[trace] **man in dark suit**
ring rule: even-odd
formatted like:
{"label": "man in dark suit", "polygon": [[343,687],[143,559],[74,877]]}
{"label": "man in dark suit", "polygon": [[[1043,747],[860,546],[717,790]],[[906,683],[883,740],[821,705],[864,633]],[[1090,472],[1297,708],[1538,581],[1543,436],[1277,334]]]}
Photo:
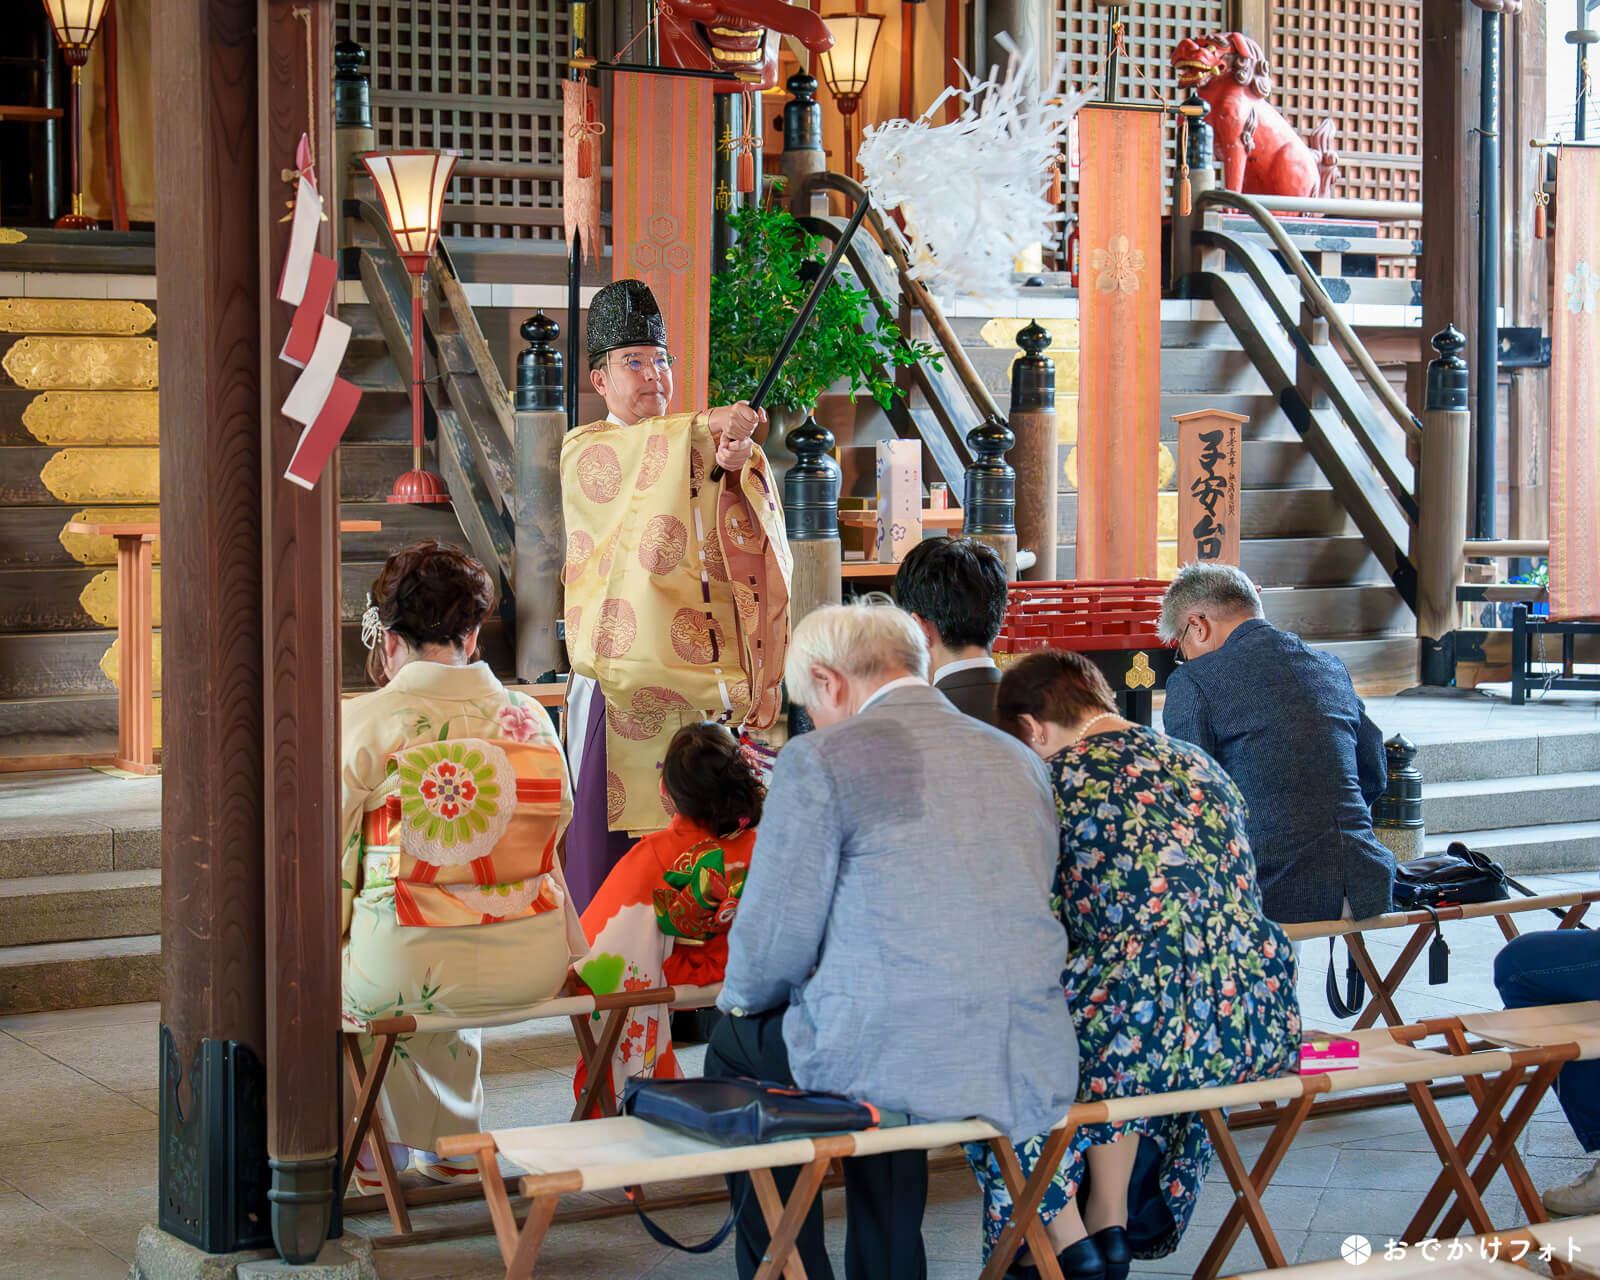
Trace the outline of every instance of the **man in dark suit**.
{"label": "man in dark suit", "polygon": [[1248,806],[1247,826],[1267,917],[1281,923],[1369,917],[1390,910],[1395,858],[1373,834],[1370,807],[1385,787],[1386,763],[1381,732],[1366,714],[1344,664],[1265,621],[1256,587],[1232,565],[1196,564],[1182,568],[1164,596],[1160,625],[1161,638],[1177,646],[1182,663],[1167,680],[1163,721],[1167,734],[1194,743],[1211,754],[1234,780]]}
{"label": "man in dark suit", "polygon": [[1002,625],[1007,603],[1007,583],[1003,563],[990,546],[971,538],[931,538],[915,546],[900,565],[893,584],[894,601],[911,615],[926,637],[930,655],[931,684],[962,711],[990,725],[994,723],[996,693],[1001,675],[989,652]]}

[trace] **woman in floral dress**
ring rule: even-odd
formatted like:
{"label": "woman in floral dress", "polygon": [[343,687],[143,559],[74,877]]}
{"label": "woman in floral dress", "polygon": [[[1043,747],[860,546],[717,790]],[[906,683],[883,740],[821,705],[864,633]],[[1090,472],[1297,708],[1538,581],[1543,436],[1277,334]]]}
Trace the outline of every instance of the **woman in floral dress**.
{"label": "woman in floral dress", "polygon": [[[997,721],[1045,759],[1056,793],[1062,845],[1052,900],[1071,942],[1063,982],[1079,1039],[1081,1101],[1215,1086],[1273,1077],[1296,1069],[1301,1042],[1294,951],[1280,927],[1264,918],[1245,826],[1245,805],[1231,780],[1206,753],[1121,718],[1099,669],[1075,653],[1043,652],[1026,656],[1006,673],[997,692]],[[1176,1249],[1195,1205],[1212,1153],[1202,1119],[1193,1113],[1079,1129],[1046,1198],[1052,1240],[1070,1277],[1125,1278],[1130,1256],[1161,1257]],[[991,1245],[1009,1216],[1010,1202],[996,1168],[981,1161],[986,1190],[986,1236]],[[1026,1168],[1037,1158],[1042,1136],[1019,1153]],[[1141,1142],[1149,1143],[1142,1177],[1133,1181]]]}
{"label": "woman in floral dress", "polygon": [[[391,555],[375,583],[362,629],[380,688],[343,705],[341,858],[344,1008],[359,1018],[421,1014],[492,1018],[556,995],[585,946],[579,918],[568,900],[555,844],[571,813],[571,790],[560,744],[544,708],[505,690],[484,662],[473,660],[478,630],[493,606],[493,585],[483,567],[460,551],[429,540]],[[402,1172],[408,1163],[436,1182],[474,1176],[472,1162],[437,1157],[437,1138],[481,1129],[480,1031],[470,1030],[401,1036],[379,1102],[379,1115]],[[355,1177],[362,1190],[378,1189],[369,1152],[361,1152]],[[363,1052],[370,1062],[374,1042],[363,1036]]]}

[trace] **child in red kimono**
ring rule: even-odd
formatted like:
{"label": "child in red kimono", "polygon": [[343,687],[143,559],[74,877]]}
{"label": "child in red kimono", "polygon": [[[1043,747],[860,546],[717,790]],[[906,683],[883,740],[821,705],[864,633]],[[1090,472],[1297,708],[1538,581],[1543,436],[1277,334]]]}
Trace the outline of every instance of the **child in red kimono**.
{"label": "child in red kimono", "polygon": [[[590,947],[588,957],[575,968],[576,977],[595,994],[669,986],[703,986],[723,981],[727,958],[727,940],[755,842],[765,789],[732,734],[720,725],[702,722],[680,727],[669,743],[659,785],[672,819],[667,829],[642,837],[611,871],[581,918]],[[640,1074],[663,1078],[682,1077],[672,1049],[668,1007],[657,1005],[632,1009],[609,1067],[612,1087],[618,1098],[628,1077]],[[580,1061],[574,1086],[581,1096],[586,1074]]]}

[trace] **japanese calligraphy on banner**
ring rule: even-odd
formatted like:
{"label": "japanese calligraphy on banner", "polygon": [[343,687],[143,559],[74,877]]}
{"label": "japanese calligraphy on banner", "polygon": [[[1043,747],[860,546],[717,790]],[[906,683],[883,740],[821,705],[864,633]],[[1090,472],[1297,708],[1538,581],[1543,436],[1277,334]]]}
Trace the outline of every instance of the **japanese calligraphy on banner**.
{"label": "japanese calligraphy on banner", "polygon": [[1247,417],[1220,410],[1201,410],[1174,416],[1179,428],[1178,514],[1177,519],[1177,563],[1212,562],[1238,566],[1240,551],[1241,436]]}

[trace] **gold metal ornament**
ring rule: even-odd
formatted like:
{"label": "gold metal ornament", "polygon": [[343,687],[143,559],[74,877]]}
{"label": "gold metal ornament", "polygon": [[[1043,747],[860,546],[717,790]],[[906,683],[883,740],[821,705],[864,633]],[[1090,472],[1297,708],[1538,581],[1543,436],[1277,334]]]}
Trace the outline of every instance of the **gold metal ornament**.
{"label": "gold metal ornament", "polygon": [[[159,508],[154,506],[111,506],[79,509],[63,519],[63,529],[57,538],[63,548],[76,562],[87,566],[115,564],[117,556],[117,539],[108,535],[92,535],[67,532],[64,525],[75,522],[136,523],[153,523],[159,521]],[[152,544],[153,560],[158,564],[161,558],[161,540],[159,535]]]}
{"label": "gold metal ornament", "polygon": [[142,302],[122,300],[114,301],[87,299],[40,298],[0,298],[0,332],[62,334],[137,335],[147,332],[155,323],[155,314]]}
{"label": "gold metal ornament", "polygon": [[40,471],[40,480],[57,501],[79,503],[134,502],[155,502],[159,500],[159,448],[68,448],[54,454]]}
{"label": "gold metal ornament", "polygon": [[22,413],[22,425],[34,438],[47,445],[156,445],[158,441],[159,393],[154,391],[49,391],[33,397]]}
{"label": "gold metal ornament", "polygon": [[15,343],[0,361],[0,365],[18,386],[33,389],[149,390],[158,387],[157,341],[147,338],[27,336]]}
{"label": "gold metal ornament", "polygon": [[[80,593],[79,601],[86,614],[102,627],[116,628],[119,616],[118,569],[110,568],[95,575]],[[161,619],[160,570],[154,570],[152,577],[152,609],[153,625],[160,626]]]}
{"label": "gold metal ornament", "polygon": [[1129,690],[1152,689],[1155,684],[1155,674],[1145,653],[1139,652],[1134,655],[1130,667],[1125,676],[1125,685]]}
{"label": "gold metal ornament", "polygon": [[[120,637],[112,642],[99,664],[102,671],[113,684],[120,689]],[[159,693],[162,687],[162,636],[158,633],[153,636],[153,659],[152,692]]]}
{"label": "gold metal ornament", "polygon": [[19,229],[0,227],[0,245],[10,245],[24,242],[27,238],[26,234]]}

